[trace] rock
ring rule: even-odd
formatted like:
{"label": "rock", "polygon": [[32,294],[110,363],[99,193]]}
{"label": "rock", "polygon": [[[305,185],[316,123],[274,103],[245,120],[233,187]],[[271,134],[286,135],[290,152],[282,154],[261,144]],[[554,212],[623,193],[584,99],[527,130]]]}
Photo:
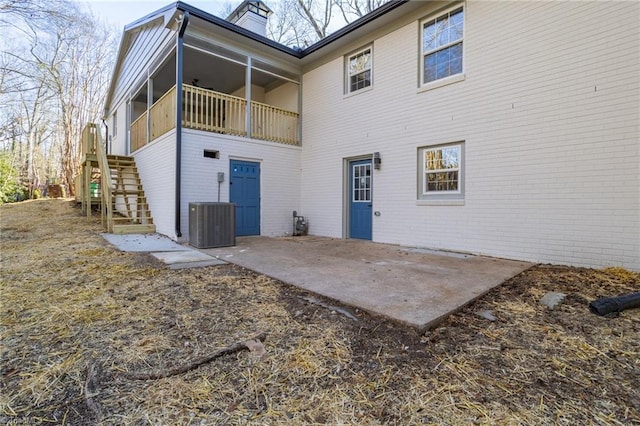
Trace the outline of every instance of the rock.
{"label": "rock", "polygon": [[480,311],[476,312],[476,315],[480,316],[480,317],[488,320],[492,322],[495,322],[497,319],[491,310],[482,310],[484,311]]}
{"label": "rock", "polygon": [[548,292],[540,299],[540,303],[552,310],[554,309],[562,303],[566,297],[566,294],[558,292]]}

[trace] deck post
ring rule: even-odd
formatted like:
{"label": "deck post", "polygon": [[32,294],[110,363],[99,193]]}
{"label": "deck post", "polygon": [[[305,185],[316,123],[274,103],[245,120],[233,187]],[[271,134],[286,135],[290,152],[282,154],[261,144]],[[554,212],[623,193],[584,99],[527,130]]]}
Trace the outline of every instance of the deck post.
{"label": "deck post", "polygon": [[251,83],[252,79],[252,58],[248,55],[247,60],[246,76],[245,87],[245,96],[246,100],[245,115],[245,130],[247,137],[252,137],[252,125],[251,121],[252,117],[251,113],[252,105],[251,101],[252,97]]}
{"label": "deck post", "polygon": [[150,142],[151,128],[151,117],[150,111],[153,104],[153,78],[148,77],[147,86],[147,108],[146,125],[147,129],[146,136],[145,145]]}
{"label": "deck post", "polygon": [[92,204],[90,187],[91,179],[92,164],[90,160],[86,159],[85,162],[85,167],[83,172],[84,176],[83,189],[83,206],[86,210],[85,212],[88,219],[91,215],[91,202]]}

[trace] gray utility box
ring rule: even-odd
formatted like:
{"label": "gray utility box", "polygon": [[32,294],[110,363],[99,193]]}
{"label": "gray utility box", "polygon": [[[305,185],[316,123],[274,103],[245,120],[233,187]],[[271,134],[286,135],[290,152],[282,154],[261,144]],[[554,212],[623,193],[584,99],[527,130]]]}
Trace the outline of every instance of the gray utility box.
{"label": "gray utility box", "polygon": [[232,203],[212,202],[195,202],[189,204],[189,244],[197,248],[209,248],[229,246],[235,245],[236,234],[235,211],[236,206]]}

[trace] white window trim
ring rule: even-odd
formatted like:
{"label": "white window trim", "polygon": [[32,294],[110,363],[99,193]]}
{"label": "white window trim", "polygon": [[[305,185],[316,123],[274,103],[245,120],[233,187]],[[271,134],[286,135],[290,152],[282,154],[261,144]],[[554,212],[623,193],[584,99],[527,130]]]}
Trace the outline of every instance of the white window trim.
{"label": "white window trim", "polygon": [[[351,202],[356,203],[371,203],[372,197],[371,178],[372,180],[372,163],[366,164],[359,164],[353,165],[352,169],[351,184],[352,186],[351,191],[352,193],[351,198]],[[368,166],[369,170],[369,176],[365,175],[369,180],[369,187],[363,191],[369,190],[369,198],[365,200],[355,200],[356,191],[363,190],[362,187],[357,190],[353,187],[355,184],[356,178],[355,174],[356,168],[366,169]]]}
{"label": "white window trim", "polygon": [[[373,70],[374,66],[374,55],[373,44],[369,44],[369,45],[345,55],[344,64],[344,82],[345,88],[344,93],[345,97],[357,94],[368,91],[373,89],[374,83],[374,74]],[[370,50],[371,64],[369,69],[370,75],[370,85],[353,91],[351,91],[351,87],[350,80],[351,75],[349,71],[349,63],[351,58],[368,50]]]}
{"label": "white window trim", "polygon": [[465,206],[465,200],[461,198],[462,199],[420,199],[416,200],[416,205],[419,206]]}
{"label": "white window trim", "polygon": [[[417,92],[420,93],[432,90],[441,87],[456,83],[462,81],[466,80],[466,74],[462,73],[463,74],[457,74],[437,80],[430,82],[419,87]],[[463,69],[464,67],[464,59],[463,61]]]}
{"label": "white window trim", "polygon": [[[417,196],[416,205],[464,205],[465,181],[465,141],[461,140],[459,141],[418,147],[417,153],[418,157]],[[451,147],[459,147],[459,154],[460,156],[458,170],[458,189],[454,191],[439,191],[425,192],[426,182],[425,162],[424,155],[425,151],[441,149]]]}
{"label": "white window trim", "polygon": [[[419,88],[418,92],[430,90],[457,82],[465,80],[466,76],[465,72],[466,60],[466,46],[467,10],[465,3],[459,3],[448,8],[440,10],[419,21],[419,77],[418,75]],[[461,40],[440,47],[429,52],[433,52],[444,49],[462,41],[462,72],[455,74],[436,80],[424,83],[424,59],[426,55],[423,49],[424,25],[428,22],[432,21],[459,8],[463,9],[463,32]]]}

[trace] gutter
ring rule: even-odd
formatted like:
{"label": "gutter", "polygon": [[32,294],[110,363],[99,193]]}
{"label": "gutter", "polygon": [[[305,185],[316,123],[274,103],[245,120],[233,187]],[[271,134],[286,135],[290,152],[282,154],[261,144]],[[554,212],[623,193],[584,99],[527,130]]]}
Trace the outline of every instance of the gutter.
{"label": "gutter", "polygon": [[176,8],[197,17],[230,31],[243,36],[297,58],[301,59],[374,20],[387,13],[409,2],[411,0],[392,0],[375,9],[371,12],[356,20],[305,49],[299,50],[293,49],[241,27],[231,23],[223,19],[194,7],[181,1],[175,3]]}
{"label": "gutter", "polygon": [[175,207],[175,226],[176,238],[182,237],[181,226],[181,180],[182,138],[182,101],[183,89],[182,85],[183,81],[183,39],[189,20],[189,11],[184,11],[183,18],[178,32],[176,52],[176,152]]}
{"label": "gutter", "polygon": [[404,4],[409,2],[411,0],[392,0],[375,9],[369,13],[343,27],[337,31],[318,41],[302,51],[299,56],[301,59],[344,36],[361,27]]}
{"label": "gutter", "polygon": [[296,58],[300,58],[300,51],[288,47],[244,28],[231,23],[221,18],[201,10],[181,1],[179,1],[174,4],[176,8],[185,12],[186,13],[190,13],[194,16],[202,19],[227,30],[253,40],[257,42],[292,56]]}

